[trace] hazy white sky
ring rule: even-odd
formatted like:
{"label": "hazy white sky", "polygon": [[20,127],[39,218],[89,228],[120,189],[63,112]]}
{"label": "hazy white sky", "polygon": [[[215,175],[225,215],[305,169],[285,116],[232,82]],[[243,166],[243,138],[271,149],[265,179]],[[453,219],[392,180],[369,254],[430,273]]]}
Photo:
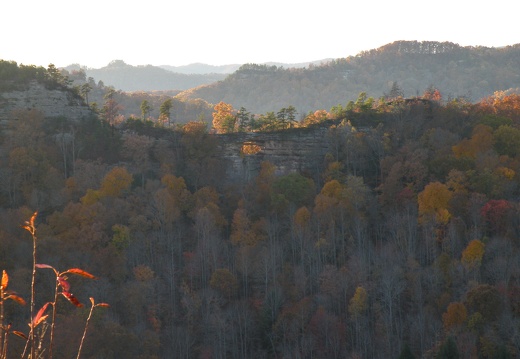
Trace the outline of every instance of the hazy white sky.
{"label": "hazy white sky", "polygon": [[19,64],[45,66],[52,63],[59,67],[75,63],[94,68],[106,66],[111,60],[122,60],[132,65],[183,65],[200,62],[214,65],[273,62],[293,63],[345,57],[378,47],[397,40],[450,41],[463,46],[474,45],[496,47],[520,43],[517,0],[500,0],[481,2],[465,0],[411,1],[374,0],[370,1],[326,0],[313,1],[293,0],[266,0],[260,1],[238,0],[149,0],[145,1],[93,0],[82,1],[58,0],[3,0],[0,6],[0,59],[15,61]]}

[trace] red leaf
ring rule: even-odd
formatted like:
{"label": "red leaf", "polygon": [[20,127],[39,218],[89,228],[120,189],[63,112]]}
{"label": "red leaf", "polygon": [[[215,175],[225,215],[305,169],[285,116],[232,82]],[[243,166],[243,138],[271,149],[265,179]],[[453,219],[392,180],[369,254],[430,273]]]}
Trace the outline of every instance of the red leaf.
{"label": "red leaf", "polygon": [[33,319],[32,324],[34,328],[44,320],[46,319],[47,315],[43,316],[43,315],[50,303],[51,302],[47,302],[38,312],[34,318]]}
{"label": "red leaf", "polygon": [[12,294],[8,296],[4,299],[11,299],[18,303],[22,305],[24,305],[26,304],[25,300],[17,295]]}
{"label": "red leaf", "polygon": [[52,270],[56,271],[55,268],[49,265],[45,264],[35,264],[35,267],[38,268],[43,268],[54,269]]}
{"label": "red leaf", "polygon": [[70,289],[70,285],[67,280],[66,282],[66,277],[60,276],[58,276],[57,279],[58,282],[61,287],[62,287],[63,291],[68,292]]}
{"label": "red leaf", "polygon": [[78,301],[78,300],[72,293],[68,292],[61,292],[62,295],[74,305],[77,307],[81,307],[84,305]]}
{"label": "red leaf", "polygon": [[89,298],[93,307],[98,307],[96,306],[105,307],[109,307],[109,304],[105,303],[101,303],[95,304],[95,301],[93,297],[91,297]]}
{"label": "red leaf", "polygon": [[5,270],[3,270],[1,282],[1,289],[4,290],[7,288],[8,284],[8,276]]}
{"label": "red leaf", "polygon": [[28,338],[23,332],[17,331],[12,331],[12,333],[22,338],[27,340]]}
{"label": "red leaf", "polygon": [[45,316],[40,317],[38,321],[36,323],[35,321],[34,327],[37,327],[39,324],[47,319],[48,315],[43,315]]}
{"label": "red leaf", "polygon": [[77,268],[72,268],[70,269],[69,269],[65,272],[61,274],[64,274],[69,273],[78,275],[91,279],[95,279],[97,278],[93,275],[81,269]]}
{"label": "red leaf", "polygon": [[37,210],[36,213],[35,211],[30,219],[30,222],[29,222],[32,227],[34,228],[34,223],[37,216],[37,212],[38,214]]}

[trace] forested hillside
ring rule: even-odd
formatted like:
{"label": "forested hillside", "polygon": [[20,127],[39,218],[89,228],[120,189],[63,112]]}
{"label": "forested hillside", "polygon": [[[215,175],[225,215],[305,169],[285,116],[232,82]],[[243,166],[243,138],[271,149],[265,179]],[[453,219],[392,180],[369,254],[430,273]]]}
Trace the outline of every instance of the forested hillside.
{"label": "forested hillside", "polygon": [[160,103],[173,96],[173,117],[176,123],[184,123],[199,116],[209,122],[212,107],[222,101],[238,108],[243,107],[251,113],[258,115],[294,106],[296,116],[300,119],[308,115],[310,111],[323,110],[354,100],[363,92],[376,99],[396,96],[395,89],[404,97],[416,96],[433,87],[441,91],[445,99],[464,98],[468,101],[475,102],[491,95],[496,91],[520,88],[520,52],[518,44],[502,48],[464,47],[451,43],[404,41],[398,41],[376,49],[366,51],[354,56],[305,64],[288,64],[284,66],[273,64],[244,64],[231,74],[192,74],[176,73],[154,66],[131,66],[118,59],[102,69],[84,69],[77,65],[73,65],[61,70],[79,86],[89,83],[93,89],[90,94],[91,101],[101,104],[108,88],[114,89],[121,113],[126,117],[141,115],[140,105],[145,99],[151,106],[150,117],[159,118]]}
{"label": "forested hillside", "polygon": [[446,98],[466,97],[470,101],[477,101],[492,94],[496,91],[520,87],[520,47],[515,45],[502,48],[464,47],[451,43],[404,41],[399,41],[357,55],[334,60],[320,66],[310,66],[305,69],[287,69],[274,66],[247,64],[222,81],[188,90],[178,96],[184,98],[200,98],[214,104],[223,101],[237,107],[243,106],[254,113],[261,113],[293,105],[300,115],[318,109],[327,109],[355,98],[361,92],[365,92],[376,98],[387,95],[395,82],[402,89],[404,96],[415,96],[431,86],[437,87]]}
{"label": "forested hillside", "polygon": [[[170,108],[162,103],[160,120],[153,122],[146,117],[148,107],[141,104],[143,118],[120,116],[112,90],[89,119],[46,118],[36,109],[22,108],[5,121],[0,133],[0,268],[9,274],[9,288],[28,301],[31,297],[31,267],[33,250],[27,222],[36,210],[37,261],[48,266],[36,268],[36,308],[51,300],[56,280],[49,268],[81,268],[99,279],[57,277],[62,288],[68,288],[69,279],[78,302],[89,303],[89,296],[111,307],[94,311],[83,347],[82,358],[424,358],[445,357],[516,358],[520,354],[520,94],[506,90],[472,103],[463,98],[449,98],[433,87],[419,96],[404,98],[396,86],[392,95],[378,101],[364,93],[356,95],[357,101],[343,101],[326,112],[322,103],[300,122],[291,107],[257,117],[222,102],[212,110],[213,128],[197,117],[180,126],[166,126]],[[323,140],[326,152],[312,169],[285,173],[274,166],[261,144],[262,135],[271,131],[282,134],[326,128]],[[60,296],[54,338],[54,358],[74,358],[90,308],[76,308]],[[237,156],[257,159],[261,164],[254,177],[230,182],[225,174],[233,171],[222,149],[240,130],[255,134],[258,142],[245,142]],[[2,79],[2,89],[26,78],[66,87],[67,79],[50,70],[18,68]],[[31,310],[6,299],[3,316],[4,329],[27,332]],[[10,334],[8,357],[18,357],[26,341]],[[53,318],[40,316],[37,321],[49,323]],[[41,344],[48,347],[48,332]],[[75,89],[86,98],[91,93]]]}

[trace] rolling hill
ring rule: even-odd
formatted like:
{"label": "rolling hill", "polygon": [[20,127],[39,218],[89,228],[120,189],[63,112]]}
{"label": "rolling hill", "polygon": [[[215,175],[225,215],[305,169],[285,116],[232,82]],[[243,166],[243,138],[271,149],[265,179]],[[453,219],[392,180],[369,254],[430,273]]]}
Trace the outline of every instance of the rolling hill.
{"label": "rolling hill", "polygon": [[[182,66],[131,66],[120,60],[113,61],[105,67],[98,69],[82,68],[87,76],[124,92],[146,92],[151,95],[174,96],[177,101],[203,101],[210,105],[223,101],[237,109],[243,107],[249,112],[259,114],[294,106],[300,116],[319,109],[329,110],[332,106],[345,105],[350,101],[355,101],[362,91],[370,97],[378,98],[390,94],[392,88],[397,87],[406,98],[423,94],[425,90],[433,87],[439,90],[445,100],[463,97],[471,102],[475,102],[498,91],[520,88],[520,44],[497,48],[481,47],[465,47],[449,42],[396,41],[376,49],[365,51],[353,56],[337,59],[330,59],[298,64],[275,63],[213,66],[201,63]],[[139,104],[126,108],[129,113],[139,114]],[[79,69],[80,65],[70,65],[67,70]]]}
{"label": "rolling hill", "polygon": [[114,87],[115,89],[129,92],[136,91],[159,91],[184,90],[205,84],[213,83],[225,78],[227,74],[211,73],[202,74],[198,73],[192,74],[173,72],[160,67],[150,65],[142,66],[134,66],[127,64],[121,60],[114,60],[104,67],[98,69],[88,68],[83,68],[79,65],[71,65],[64,68],[69,71],[81,68],[85,71],[87,77],[91,77],[98,81],[102,81],[105,85]]}
{"label": "rolling hill", "polygon": [[448,42],[397,41],[379,48],[363,52],[355,56],[333,60],[318,66],[311,65],[307,68],[283,68],[265,65],[244,65],[223,80],[184,91],[177,96],[184,99],[200,98],[210,103],[217,103],[221,101],[232,104],[236,108],[245,107],[249,112],[260,113],[277,110],[292,105],[301,114],[318,109],[328,109],[339,104],[345,105],[350,100],[355,100],[361,92],[366,92],[368,96],[378,98],[390,92],[392,86],[395,82],[406,96],[416,96],[432,86],[438,89],[445,99],[459,97],[464,97],[471,101],[476,101],[497,91],[520,87],[520,44],[499,48],[477,47],[464,47]]}

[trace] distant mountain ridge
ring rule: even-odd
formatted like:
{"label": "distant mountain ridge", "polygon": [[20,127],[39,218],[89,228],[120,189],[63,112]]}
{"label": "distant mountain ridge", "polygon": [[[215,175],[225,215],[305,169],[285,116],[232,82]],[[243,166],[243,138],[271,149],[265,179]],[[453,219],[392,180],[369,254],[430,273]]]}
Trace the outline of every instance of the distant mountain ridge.
{"label": "distant mountain ridge", "polygon": [[[97,69],[84,67],[78,64],[69,65],[63,69],[70,71],[83,69],[88,77],[92,77],[97,81],[101,81],[108,86],[112,86],[118,90],[131,92],[138,91],[167,91],[176,90],[180,91],[223,80],[228,75],[239,69],[243,65],[233,64],[217,66],[200,63],[197,63],[181,66],[160,65],[162,66],[145,65],[133,66],[126,63],[122,60],[115,60],[110,62],[107,66]],[[270,65],[280,66],[286,68],[302,68],[311,65],[320,64],[329,60],[319,60],[310,62],[289,64],[281,63],[266,63]]]}
{"label": "distant mountain ridge", "polygon": [[[170,90],[183,90],[206,84],[212,83],[224,79],[226,75],[217,73],[205,74],[191,74],[175,73],[159,67],[150,65],[142,66],[134,66],[127,64],[121,60],[114,60],[104,67],[99,69],[83,68],[87,77],[91,77],[98,81],[102,81],[105,85],[112,86],[117,89],[130,92],[135,91],[152,91],[157,90],[161,91]],[[75,65],[64,68],[68,70],[79,66]]]}
{"label": "distant mountain ridge", "polygon": [[470,101],[477,101],[497,91],[520,88],[520,44],[496,48],[477,46],[464,47],[450,42],[422,41],[397,41],[345,58],[322,60],[297,64],[274,63],[215,66],[199,63],[182,66],[131,66],[120,60],[113,61],[105,67],[98,69],[84,68],[87,76],[123,91],[179,91],[178,98],[184,100],[202,99],[212,105],[222,101],[229,103],[236,108],[244,107],[250,112],[260,114],[294,105],[300,115],[319,109],[325,109],[355,101],[361,92],[377,99],[388,94],[395,83],[407,97],[420,95],[431,86],[437,88],[445,99],[463,97]]}
{"label": "distant mountain ridge", "polygon": [[226,102],[237,108],[244,107],[249,111],[255,113],[264,113],[270,111],[277,111],[288,106],[294,106],[301,115],[318,109],[329,109],[340,104],[344,106],[351,100],[355,101],[362,91],[376,99],[389,93],[395,82],[405,96],[413,96],[420,95],[431,86],[439,90],[445,99],[459,97],[463,97],[470,101],[477,101],[492,94],[497,91],[520,88],[520,44],[498,48],[478,47],[463,47],[450,42],[421,41],[397,41],[375,49],[362,52],[355,56],[333,60],[322,65],[301,69],[289,69],[256,65],[242,67],[224,80],[184,91],[177,96],[184,99],[200,98],[210,103]]}
{"label": "distant mountain ridge", "polygon": [[180,66],[163,65],[159,66],[159,67],[171,72],[179,73],[184,74],[228,74],[232,73],[238,69],[241,65],[237,64],[223,65],[218,66],[201,63],[192,63],[192,64]]}
{"label": "distant mountain ridge", "polygon": [[[172,72],[186,74],[230,74],[234,72],[240,68],[243,64],[232,64],[215,66],[202,63],[195,63],[187,65],[181,66],[162,65],[158,67],[168,70]],[[288,68],[302,68],[306,67],[310,65],[317,65],[331,61],[333,59],[325,59],[316,61],[297,63],[268,62],[264,65],[281,67]]]}

